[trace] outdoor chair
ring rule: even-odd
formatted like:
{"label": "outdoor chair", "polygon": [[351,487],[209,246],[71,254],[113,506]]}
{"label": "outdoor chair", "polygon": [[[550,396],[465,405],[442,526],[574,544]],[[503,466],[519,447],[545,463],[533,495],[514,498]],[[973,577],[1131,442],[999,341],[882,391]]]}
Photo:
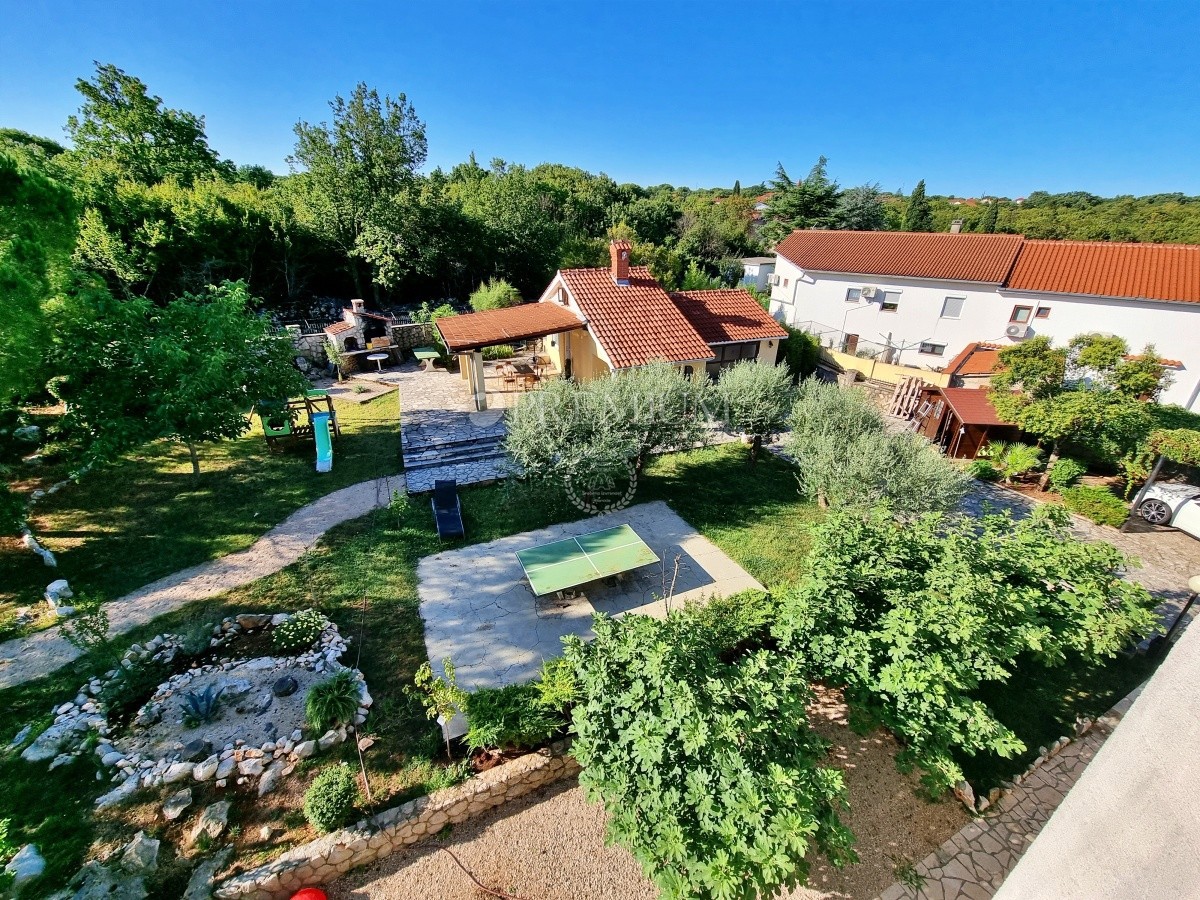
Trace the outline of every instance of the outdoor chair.
{"label": "outdoor chair", "polygon": [[435,518],[435,523],[439,537],[443,539],[466,536],[462,518],[460,501],[457,492],[457,484],[455,480],[435,480],[432,502],[432,507]]}

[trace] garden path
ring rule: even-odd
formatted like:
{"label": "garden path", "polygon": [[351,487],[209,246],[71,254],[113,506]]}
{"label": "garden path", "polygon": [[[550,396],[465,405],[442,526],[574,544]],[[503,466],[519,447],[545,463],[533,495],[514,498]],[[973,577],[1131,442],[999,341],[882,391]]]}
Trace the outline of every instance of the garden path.
{"label": "garden path", "polygon": [[[332,527],[388,504],[394,491],[405,491],[403,474],[360,482],[326,495],[301,508],[246,549],[168,575],[105,605],[110,619],[110,634],[119,634],[191,602],[208,598],[277,572],[301,557]],[[0,643],[0,690],[47,675],[77,658],[81,653],[66,640],[59,628],[54,628]]]}

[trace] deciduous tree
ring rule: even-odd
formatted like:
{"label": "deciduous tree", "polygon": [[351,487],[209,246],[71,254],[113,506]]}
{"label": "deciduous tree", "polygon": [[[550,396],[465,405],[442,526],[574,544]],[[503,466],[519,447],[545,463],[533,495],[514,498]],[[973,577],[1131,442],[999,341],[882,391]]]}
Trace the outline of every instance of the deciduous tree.
{"label": "deciduous tree", "polygon": [[770,441],[785,428],[793,405],[794,393],[791,375],[786,367],[766,364],[744,359],[722,372],[717,382],[715,390],[716,416],[730,432],[745,434],[751,439],[750,463],[754,464],[757,460],[764,442]]}

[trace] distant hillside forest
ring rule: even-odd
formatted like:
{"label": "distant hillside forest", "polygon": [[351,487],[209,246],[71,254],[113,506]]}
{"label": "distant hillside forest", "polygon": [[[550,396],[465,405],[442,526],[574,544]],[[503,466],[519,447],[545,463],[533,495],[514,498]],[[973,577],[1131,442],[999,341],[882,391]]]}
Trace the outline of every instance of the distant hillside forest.
{"label": "distant hillside forest", "polygon": [[1101,198],[1081,192],[1031,195],[1024,201],[952,205],[949,198],[926,195],[923,181],[910,197],[889,194],[873,183],[843,188],[830,177],[822,157],[803,178],[793,179],[781,165],[770,182],[716,189],[620,184],[607,176],[552,162],[530,167],[497,159],[483,166],[473,156],[449,169],[428,169],[425,125],[406,96],[384,97],[363,83],[331,102],[328,121],[296,124],[288,175],[225,159],[208,143],[202,115],[171,107],[138,79],[113,66],[98,64],[93,74],[76,82],[82,105],[65,123],[66,142],[0,128],[0,265],[8,282],[20,284],[30,328],[66,294],[150,299],[160,304],[225,280],[244,280],[253,296],[286,318],[315,297],[362,297],[387,306],[463,299],[485,279],[504,278],[526,298],[536,297],[559,267],[604,265],[608,240],[623,236],[634,243],[634,262],[646,264],[669,287],[701,288],[738,280],[740,257],[764,253],[794,227],[946,231],[954,218],[964,219],[964,231],[1003,231],[1050,238],[1200,242],[1200,198],[1177,195]]}

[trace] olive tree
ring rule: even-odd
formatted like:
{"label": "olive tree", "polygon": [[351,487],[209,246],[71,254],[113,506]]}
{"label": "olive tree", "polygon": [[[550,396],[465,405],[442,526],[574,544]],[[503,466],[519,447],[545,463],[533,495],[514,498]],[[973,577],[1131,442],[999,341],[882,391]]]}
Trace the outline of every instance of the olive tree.
{"label": "olive tree", "polygon": [[791,375],[786,367],[763,364],[752,360],[743,360],[723,372],[717,382],[715,390],[716,416],[729,431],[746,434],[751,440],[750,462],[756,462],[764,442],[772,440],[786,425],[791,410],[794,395]]}

